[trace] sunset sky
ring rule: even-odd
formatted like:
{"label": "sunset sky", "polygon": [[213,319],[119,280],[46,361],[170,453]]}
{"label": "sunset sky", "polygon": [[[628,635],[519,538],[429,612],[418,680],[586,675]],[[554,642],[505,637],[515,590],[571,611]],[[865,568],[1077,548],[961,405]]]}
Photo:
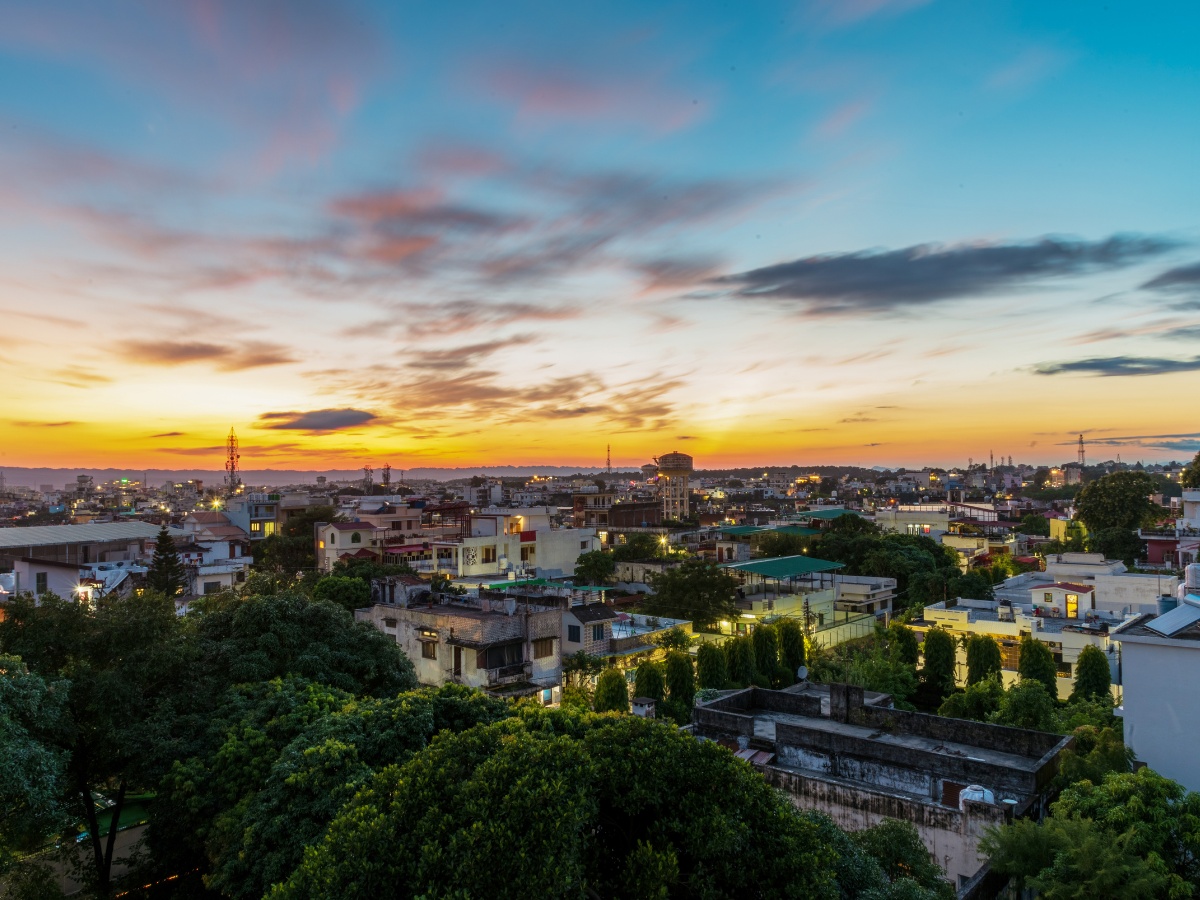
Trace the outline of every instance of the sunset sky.
{"label": "sunset sky", "polygon": [[678,448],[703,467],[782,463],[962,464],[993,452],[1027,462],[1064,462],[1083,432],[1093,458],[1186,459],[1200,447],[1200,3],[870,0],[728,3],[415,3],[0,0],[0,313],[4,333],[1,466],[105,466],[220,469],[226,432],[236,426],[246,468],[532,464],[601,465],[607,443],[618,466]]}

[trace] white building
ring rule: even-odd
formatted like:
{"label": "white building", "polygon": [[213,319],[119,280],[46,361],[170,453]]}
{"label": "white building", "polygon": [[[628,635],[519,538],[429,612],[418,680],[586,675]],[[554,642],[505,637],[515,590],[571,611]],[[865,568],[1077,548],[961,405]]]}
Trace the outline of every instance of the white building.
{"label": "white building", "polygon": [[1166,777],[1177,781],[1192,791],[1200,791],[1200,769],[1197,765],[1197,749],[1200,745],[1200,682],[1200,594],[1190,594],[1175,608],[1162,615],[1142,615],[1120,627],[1112,636],[1120,641],[1123,690],[1123,702],[1116,712],[1124,718],[1124,740],[1138,759]]}
{"label": "white building", "polygon": [[[1010,578],[995,588],[995,596],[1019,605],[1026,604],[1040,592],[1051,591],[1054,584],[1070,584],[1082,588],[1093,587],[1094,591],[1090,608],[1120,619],[1128,615],[1156,611],[1159,597],[1176,595],[1179,579],[1171,575],[1129,573],[1123,563],[1117,560],[1107,560],[1099,553],[1065,553],[1047,558],[1046,572],[1028,572]],[[1065,602],[1059,606],[1065,610]]]}

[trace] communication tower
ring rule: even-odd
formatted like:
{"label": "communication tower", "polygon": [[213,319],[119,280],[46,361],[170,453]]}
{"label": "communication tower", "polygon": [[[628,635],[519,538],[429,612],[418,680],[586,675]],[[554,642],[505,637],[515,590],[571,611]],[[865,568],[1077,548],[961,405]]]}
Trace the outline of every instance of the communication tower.
{"label": "communication tower", "polygon": [[371,495],[373,488],[373,467],[369,464],[363,466],[363,490],[366,495]]}
{"label": "communication tower", "polygon": [[390,493],[391,475],[391,468],[390,464],[385,464],[382,468],[382,474],[381,478],[384,489],[384,493],[386,494]]}
{"label": "communication tower", "polygon": [[662,497],[664,519],[685,520],[689,514],[689,481],[694,469],[694,459],[689,455],[674,451],[654,460],[658,468],[660,492]]}
{"label": "communication tower", "polygon": [[606,446],[606,470],[609,475],[612,471],[611,454],[611,444]]}
{"label": "communication tower", "polygon": [[1080,433],[1078,444],[1078,463],[1081,468],[1085,466],[1085,447],[1083,435]]}
{"label": "communication tower", "polygon": [[225,481],[227,492],[231,496],[239,492],[242,487],[242,480],[240,472],[240,458],[238,438],[232,426],[227,439],[227,460],[225,465],[226,473]]}

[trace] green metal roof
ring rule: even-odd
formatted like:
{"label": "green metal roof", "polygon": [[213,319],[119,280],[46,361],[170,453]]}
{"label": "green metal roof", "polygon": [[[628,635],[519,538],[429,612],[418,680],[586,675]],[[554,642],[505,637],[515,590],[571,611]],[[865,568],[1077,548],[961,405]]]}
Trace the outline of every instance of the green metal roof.
{"label": "green metal roof", "polygon": [[762,526],[752,525],[742,525],[738,526],[723,526],[719,529],[721,533],[737,537],[740,536],[745,536],[770,530]]}
{"label": "green metal roof", "polygon": [[798,514],[800,518],[819,519],[827,520],[837,518],[843,515],[851,514],[858,515],[855,511],[840,508],[838,509],[821,509],[804,511]]}
{"label": "green metal roof", "polygon": [[784,534],[796,536],[808,536],[817,535],[821,533],[819,529],[810,528],[798,525],[784,525],[772,529],[774,532]]}
{"label": "green metal roof", "polygon": [[482,585],[481,586],[487,589],[494,590],[499,590],[511,587],[540,586],[548,586],[556,583],[542,579],[524,579],[522,580],[508,580]]}
{"label": "green metal roof", "polygon": [[571,589],[586,592],[601,592],[613,589],[608,586],[582,585],[573,585]]}
{"label": "green metal roof", "polygon": [[844,567],[842,563],[812,558],[806,555],[791,556],[758,560],[748,562],[725,564],[723,568],[774,579],[784,579],[840,569]]}

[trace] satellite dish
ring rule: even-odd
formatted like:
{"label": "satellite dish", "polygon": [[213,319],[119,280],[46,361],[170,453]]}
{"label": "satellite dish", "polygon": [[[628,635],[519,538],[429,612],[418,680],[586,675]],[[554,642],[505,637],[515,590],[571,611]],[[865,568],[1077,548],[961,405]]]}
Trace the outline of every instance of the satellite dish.
{"label": "satellite dish", "polygon": [[803,665],[798,668],[797,672],[797,676],[800,681],[804,681],[807,677],[809,671],[807,667]]}

